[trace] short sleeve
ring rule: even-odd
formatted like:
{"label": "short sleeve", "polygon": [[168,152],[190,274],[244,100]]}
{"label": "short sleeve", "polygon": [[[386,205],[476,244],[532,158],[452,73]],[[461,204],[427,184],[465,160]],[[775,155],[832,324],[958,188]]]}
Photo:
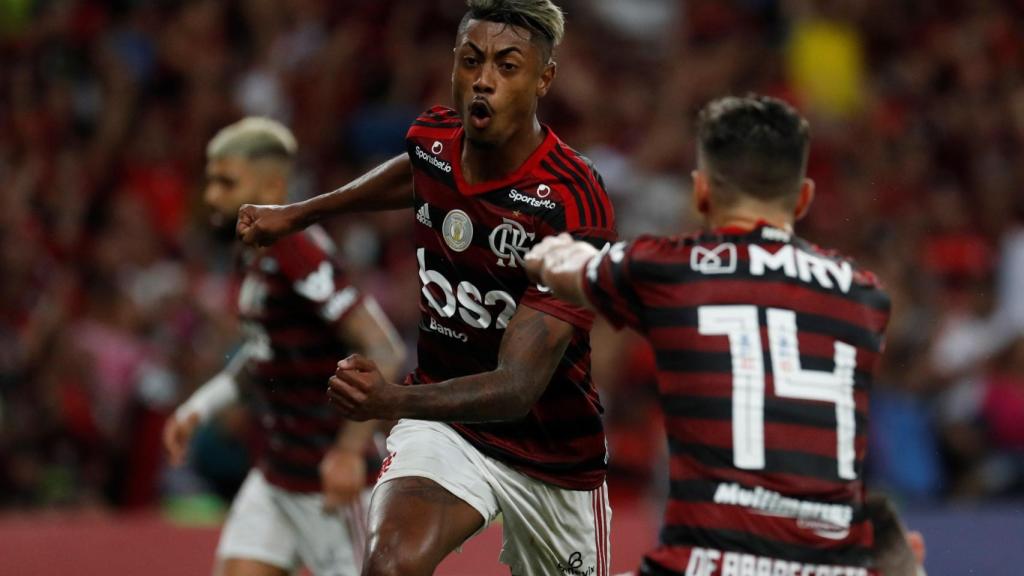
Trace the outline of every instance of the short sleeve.
{"label": "short sleeve", "polygon": [[363,297],[356,288],[349,284],[347,277],[335,258],[333,244],[325,232],[316,226],[304,232],[286,237],[273,246],[274,256],[280,268],[280,273],[290,282],[295,294],[318,307],[318,313],[325,322],[331,324],[341,321]]}

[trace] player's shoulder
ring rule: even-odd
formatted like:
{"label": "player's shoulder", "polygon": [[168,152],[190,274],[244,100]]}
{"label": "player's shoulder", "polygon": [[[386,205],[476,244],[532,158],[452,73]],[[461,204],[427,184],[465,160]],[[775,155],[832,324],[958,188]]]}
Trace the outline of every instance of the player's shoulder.
{"label": "player's shoulder", "polygon": [[571,227],[615,229],[615,220],[614,209],[608,197],[603,179],[592,161],[554,136],[554,142],[550,149],[538,165],[539,176],[550,181],[553,188],[558,192],[557,196],[563,207],[567,216],[567,224]]}
{"label": "player's shoulder", "polygon": [[330,260],[336,255],[337,250],[333,241],[324,229],[318,225],[313,225],[302,231],[283,237],[270,247],[270,254],[280,262],[311,261]]}
{"label": "player's shoulder", "polygon": [[842,266],[848,266],[852,272],[853,284],[861,289],[884,292],[885,290],[883,283],[875,273],[865,267],[854,258],[836,249],[827,248],[798,237],[793,243],[799,248],[817,257]]}
{"label": "player's shoulder", "polygon": [[430,108],[420,114],[413,122],[411,130],[417,127],[436,130],[453,129],[457,129],[462,126],[462,122],[458,112],[451,108],[438,105]]}

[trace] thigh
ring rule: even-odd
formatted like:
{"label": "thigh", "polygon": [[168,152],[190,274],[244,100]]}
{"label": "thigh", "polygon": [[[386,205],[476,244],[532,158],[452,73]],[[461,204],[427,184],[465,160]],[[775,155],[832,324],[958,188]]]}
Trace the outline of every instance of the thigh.
{"label": "thigh", "polygon": [[297,542],[292,524],[275,502],[273,488],[268,484],[259,470],[252,469],[234,501],[221,533],[216,555],[220,565],[229,560],[246,560],[276,567],[288,573],[298,566]]}
{"label": "thigh", "polygon": [[366,574],[400,574],[404,576],[431,575],[443,559],[484,526],[484,519],[477,510],[432,480],[418,477],[402,477],[385,482],[374,491],[369,514],[369,539]]}
{"label": "thigh", "polygon": [[372,497],[369,516],[368,553],[364,575],[394,574],[411,575],[429,574],[444,557],[481,529],[498,514],[498,506],[489,482],[483,457],[450,427],[439,423],[405,420],[396,425],[388,439],[389,455]]}
{"label": "thigh", "polygon": [[499,464],[504,469],[495,474],[499,484],[496,488],[503,516],[504,540],[501,561],[509,566],[514,576],[535,576],[551,574],[561,574],[571,576],[608,576],[610,561],[610,529],[611,513],[605,485],[591,491],[579,491],[564,489],[535,480]]}

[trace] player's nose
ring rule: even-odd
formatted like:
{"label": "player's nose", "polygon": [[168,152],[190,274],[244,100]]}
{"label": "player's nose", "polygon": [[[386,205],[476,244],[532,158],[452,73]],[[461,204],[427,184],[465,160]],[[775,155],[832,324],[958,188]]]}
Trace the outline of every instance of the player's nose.
{"label": "player's nose", "polygon": [[474,81],[473,86],[474,93],[481,94],[490,94],[494,92],[494,75],[495,73],[492,66],[481,66]]}

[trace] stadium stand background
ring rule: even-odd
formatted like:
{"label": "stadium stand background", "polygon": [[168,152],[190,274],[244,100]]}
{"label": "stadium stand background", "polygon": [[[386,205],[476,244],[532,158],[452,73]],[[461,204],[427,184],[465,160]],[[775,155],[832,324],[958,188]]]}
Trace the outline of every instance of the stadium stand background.
{"label": "stadium stand background", "polygon": [[[464,8],[460,0],[187,0],[8,0],[0,5],[0,509],[20,519],[87,511],[109,519],[128,511],[163,509],[171,519],[215,518],[243,475],[252,447],[245,410],[233,411],[198,436],[191,466],[173,471],[164,466],[158,432],[173,407],[219,368],[236,341],[231,236],[210,231],[200,200],[204,143],[220,127],[248,113],[271,116],[292,125],[300,144],[300,169],[291,189],[296,199],[334,188],[389,155],[401,152],[407,124],[427,105],[448,100],[453,33]],[[564,0],[569,35],[558,53],[559,75],[541,116],[568,142],[595,160],[617,208],[622,236],[693,230],[698,219],[688,210],[688,175],[693,163],[692,120],[697,109],[714,95],[759,91],[793,101],[812,121],[811,172],[818,185],[818,201],[800,233],[854,255],[883,279],[895,301],[883,376],[873,399],[869,482],[938,524],[950,504],[1020,506],[1024,489],[1024,0],[744,0]],[[594,369],[607,409],[612,457],[611,487],[620,510],[658,502],[665,464],[653,385],[653,358],[636,337],[596,327]],[[331,222],[357,281],[374,293],[411,343],[416,335],[418,287],[410,238],[413,215],[401,212]]]}

